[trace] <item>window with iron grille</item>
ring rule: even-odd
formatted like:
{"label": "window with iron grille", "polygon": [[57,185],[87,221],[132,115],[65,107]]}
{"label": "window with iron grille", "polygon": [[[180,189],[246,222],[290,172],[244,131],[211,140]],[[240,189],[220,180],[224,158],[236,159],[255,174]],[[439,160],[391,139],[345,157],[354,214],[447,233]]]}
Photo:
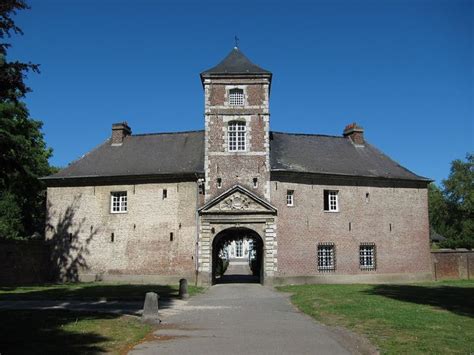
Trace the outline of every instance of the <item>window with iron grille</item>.
{"label": "window with iron grille", "polygon": [[246,151],[246,123],[238,121],[233,121],[228,123],[228,147],[229,151]]}
{"label": "window with iron grille", "polygon": [[322,243],[318,245],[317,251],[318,263],[318,271],[331,271],[335,270],[335,245],[332,243]]}
{"label": "window with iron grille", "polygon": [[126,191],[122,192],[111,192],[111,213],[123,213],[127,212],[127,193]]}
{"label": "window with iron grille", "polygon": [[294,206],[294,190],[287,190],[287,197],[286,195],[287,206]]}
{"label": "window with iron grille", "polygon": [[371,270],[375,269],[376,265],[376,248],[374,243],[362,243],[359,248],[359,252],[360,268],[364,270]]}
{"label": "window with iron grille", "polygon": [[324,190],[324,211],[333,212],[338,212],[339,210],[338,195],[338,191],[330,190]]}
{"label": "window with iron grille", "polygon": [[236,89],[231,89],[229,92],[229,104],[232,106],[243,106],[244,104],[244,93],[243,89],[242,89],[234,88]]}

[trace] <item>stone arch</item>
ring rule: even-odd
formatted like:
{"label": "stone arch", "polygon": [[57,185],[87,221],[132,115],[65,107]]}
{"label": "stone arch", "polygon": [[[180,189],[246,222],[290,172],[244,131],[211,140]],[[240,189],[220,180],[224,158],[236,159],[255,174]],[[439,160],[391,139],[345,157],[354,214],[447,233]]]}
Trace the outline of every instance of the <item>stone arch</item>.
{"label": "stone arch", "polygon": [[[214,284],[221,282],[257,282],[263,284],[264,282],[264,260],[265,256],[264,249],[264,241],[258,232],[248,227],[230,227],[222,230],[213,237],[211,249],[211,283]],[[222,260],[219,255],[225,243],[229,241],[239,240],[245,238],[253,241],[253,249],[255,252],[255,259],[249,254],[249,259],[242,262],[248,262],[249,267],[253,274],[247,276],[242,275],[236,275],[236,277],[224,277],[218,275],[219,261]]]}

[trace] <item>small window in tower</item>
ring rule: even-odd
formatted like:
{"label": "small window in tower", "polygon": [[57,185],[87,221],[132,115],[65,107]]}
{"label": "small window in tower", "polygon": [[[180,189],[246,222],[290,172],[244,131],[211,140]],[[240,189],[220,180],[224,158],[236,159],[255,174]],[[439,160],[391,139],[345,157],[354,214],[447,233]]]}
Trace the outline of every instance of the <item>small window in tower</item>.
{"label": "small window in tower", "polygon": [[228,123],[228,150],[232,152],[239,151],[246,151],[246,123],[238,121],[233,121]]}
{"label": "small window in tower", "polygon": [[167,189],[163,189],[162,196],[162,198],[163,200],[167,198]]}
{"label": "small window in tower", "polygon": [[253,187],[256,188],[258,187],[258,178],[253,178]]}
{"label": "small window in tower", "polygon": [[242,89],[234,88],[229,91],[229,104],[232,106],[243,106],[244,104],[244,93]]}
{"label": "small window in tower", "polygon": [[222,188],[222,179],[221,178],[217,178],[217,188]]}

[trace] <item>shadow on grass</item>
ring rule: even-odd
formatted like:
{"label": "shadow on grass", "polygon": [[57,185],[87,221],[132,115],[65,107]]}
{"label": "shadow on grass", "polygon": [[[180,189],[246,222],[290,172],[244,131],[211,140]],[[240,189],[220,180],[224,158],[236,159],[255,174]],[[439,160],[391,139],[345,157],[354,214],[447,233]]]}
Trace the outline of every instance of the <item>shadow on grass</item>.
{"label": "shadow on grass", "polygon": [[93,354],[108,351],[103,346],[104,342],[111,340],[99,334],[89,331],[68,331],[65,327],[69,324],[84,320],[113,319],[119,317],[119,315],[106,314],[89,314],[83,313],[79,314],[72,312],[55,310],[53,311],[28,311],[0,311],[0,353],[5,354]]}
{"label": "shadow on grass", "polygon": [[433,306],[446,310],[459,315],[474,317],[474,288],[470,287],[438,286],[430,287],[411,285],[376,285],[370,290],[364,292],[373,295],[378,295],[402,301]]}
{"label": "shadow on grass", "polygon": [[[108,301],[144,301],[146,292],[156,292],[160,297],[160,299],[172,299],[178,297],[177,287],[173,287],[168,285],[161,285],[147,284],[143,285],[113,284],[78,283],[74,284],[58,284],[34,286],[22,287],[23,286],[14,287],[10,286],[6,287],[0,287],[0,300],[4,301],[8,300],[12,301],[25,300],[66,300],[89,301],[97,301],[104,298]],[[160,308],[166,307],[166,302],[160,302]]]}

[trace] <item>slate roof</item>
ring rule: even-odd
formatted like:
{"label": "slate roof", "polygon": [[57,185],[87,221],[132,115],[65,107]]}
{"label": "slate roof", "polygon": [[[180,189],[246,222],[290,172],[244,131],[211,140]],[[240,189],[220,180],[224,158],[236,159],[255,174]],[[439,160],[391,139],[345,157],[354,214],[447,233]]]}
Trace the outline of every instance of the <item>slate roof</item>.
{"label": "slate roof", "polygon": [[333,136],[271,132],[271,151],[270,158],[272,171],[285,171],[317,173],[325,174],[369,177],[414,180],[430,180],[415,174],[391,159],[376,148],[366,142],[364,146],[355,146],[349,138]]}
{"label": "slate roof", "polygon": [[190,131],[186,132],[133,135],[125,137],[123,144],[119,146],[112,146],[110,139],[91,151],[56,174],[45,179],[92,177],[110,177],[119,176],[181,174],[194,173],[200,173],[204,171],[204,131]]}
{"label": "slate roof", "polygon": [[201,73],[201,77],[211,76],[215,74],[265,74],[270,75],[272,73],[260,67],[253,63],[243,54],[239,48],[234,47],[230,53],[216,66],[205,71]]}
{"label": "slate roof", "polygon": [[[99,146],[56,174],[45,178],[47,180],[75,178],[133,176],[199,174],[204,173],[204,131],[191,131],[189,132],[163,133],[127,136],[121,146],[112,146],[109,139]],[[270,149],[271,171],[284,171],[325,174],[423,181],[430,180],[415,174],[401,166],[368,143],[364,146],[355,146],[347,137],[271,132]]]}

